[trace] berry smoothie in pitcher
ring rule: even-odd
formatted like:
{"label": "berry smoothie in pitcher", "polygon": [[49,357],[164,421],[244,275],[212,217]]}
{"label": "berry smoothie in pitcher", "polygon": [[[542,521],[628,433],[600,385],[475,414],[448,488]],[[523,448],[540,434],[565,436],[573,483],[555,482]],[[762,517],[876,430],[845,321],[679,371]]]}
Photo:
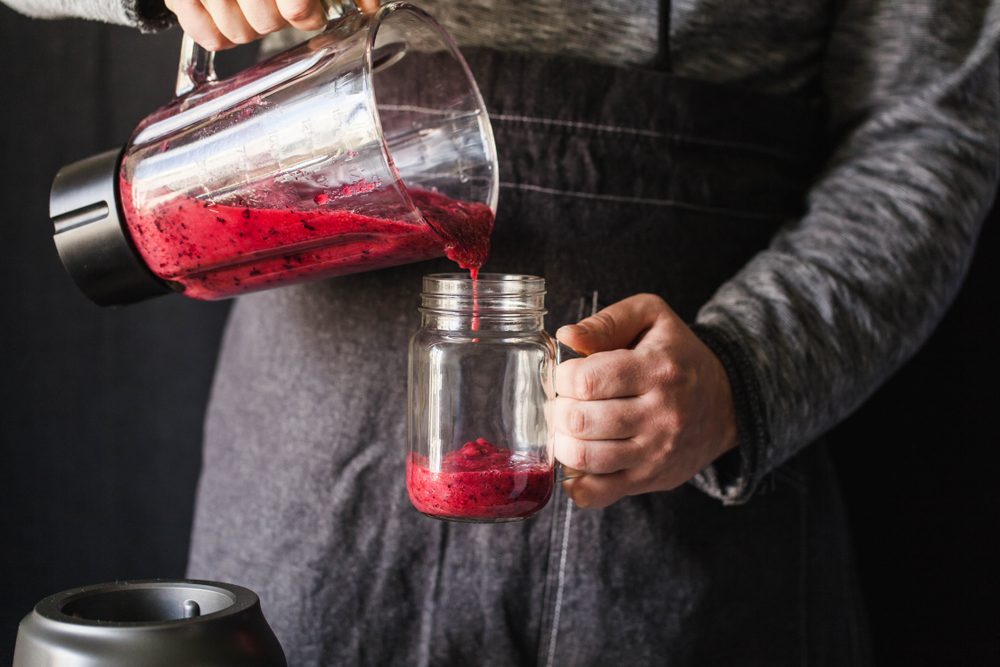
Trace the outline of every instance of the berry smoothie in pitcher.
{"label": "berry smoothie in pitcher", "polygon": [[406,192],[425,221],[392,219],[336,206],[337,200],[323,193],[307,199],[303,208],[218,204],[191,198],[170,198],[166,203],[144,208],[135,207],[130,197],[131,185],[123,180],[121,187],[125,217],[135,244],[151,271],[188,297],[211,300],[234,296],[246,292],[399,265],[445,255],[462,267],[476,272],[486,259],[494,220],[493,210],[485,204],[457,201],[435,192],[416,190]]}

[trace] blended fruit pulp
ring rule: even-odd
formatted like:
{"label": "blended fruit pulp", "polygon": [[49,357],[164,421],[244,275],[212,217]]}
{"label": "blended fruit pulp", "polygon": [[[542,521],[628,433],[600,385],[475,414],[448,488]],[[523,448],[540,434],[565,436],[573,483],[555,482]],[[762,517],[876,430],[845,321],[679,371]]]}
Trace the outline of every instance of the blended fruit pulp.
{"label": "blended fruit pulp", "polygon": [[191,298],[214,300],[266,288],[400,265],[446,255],[465,269],[477,270],[487,258],[495,213],[484,204],[459,201],[434,192],[413,189],[408,193],[428,224],[383,218],[323,206],[330,198],[322,192],[312,199],[317,206],[303,210],[223,205],[181,196],[151,207],[134,206],[131,184],[123,178],[121,182],[122,204],[133,241],[152,272]]}
{"label": "blended fruit pulp", "polygon": [[411,502],[420,511],[431,516],[463,520],[481,520],[486,521],[527,518],[544,507],[552,493],[554,481],[553,467],[546,462],[527,457],[479,438],[464,444],[461,448],[449,452],[443,457],[439,471],[431,471],[426,457],[412,452],[407,463],[407,486]]}

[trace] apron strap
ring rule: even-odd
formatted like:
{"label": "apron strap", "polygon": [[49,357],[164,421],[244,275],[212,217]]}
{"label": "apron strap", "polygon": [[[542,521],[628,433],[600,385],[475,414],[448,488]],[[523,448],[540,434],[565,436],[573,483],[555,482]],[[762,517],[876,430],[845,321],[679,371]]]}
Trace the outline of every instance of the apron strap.
{"label": "apron strap", "polygon": [[651,65],[653,69],[666,73],[672,73],[671,42],[671,22],[672,0],[660,0],[659,7],[659,18],[658,51]]}

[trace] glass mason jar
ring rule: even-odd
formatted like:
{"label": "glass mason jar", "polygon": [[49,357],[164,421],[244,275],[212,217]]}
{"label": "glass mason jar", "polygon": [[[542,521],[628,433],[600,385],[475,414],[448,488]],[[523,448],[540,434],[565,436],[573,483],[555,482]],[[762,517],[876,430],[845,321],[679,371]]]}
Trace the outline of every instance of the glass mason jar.
{"label": "glass mason jar", "polygon": [[430,517],[471,522],[500,522],[521,520],[535,514],[548,502],[554,486],[554,457],[547,408],[554,396],[555,340],[543,330],[545,288],[543,278],[521,275],[483,274],[475,284],[467,274],[437,274],[424,277],[421,301],[422,327],[412,336],[409,347],[407,488],[412,505]]}

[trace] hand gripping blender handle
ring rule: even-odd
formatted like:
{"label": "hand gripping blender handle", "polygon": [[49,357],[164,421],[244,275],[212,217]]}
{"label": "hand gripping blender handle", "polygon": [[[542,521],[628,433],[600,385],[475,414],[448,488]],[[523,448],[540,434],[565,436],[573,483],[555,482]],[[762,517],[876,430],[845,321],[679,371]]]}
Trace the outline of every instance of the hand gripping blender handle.
{"label": "hand gripping blender handle", "polygon": [[[185,33],[182,40],[180,56],[175,91],[176,96],[180,97],[192,93],[206,84],[216,81],[217,77],[214,66],[214,57],[215,53],[204,48],[195,42],[190,36]],[[353,0],[321,0],[328,22],[360,9]]]}

